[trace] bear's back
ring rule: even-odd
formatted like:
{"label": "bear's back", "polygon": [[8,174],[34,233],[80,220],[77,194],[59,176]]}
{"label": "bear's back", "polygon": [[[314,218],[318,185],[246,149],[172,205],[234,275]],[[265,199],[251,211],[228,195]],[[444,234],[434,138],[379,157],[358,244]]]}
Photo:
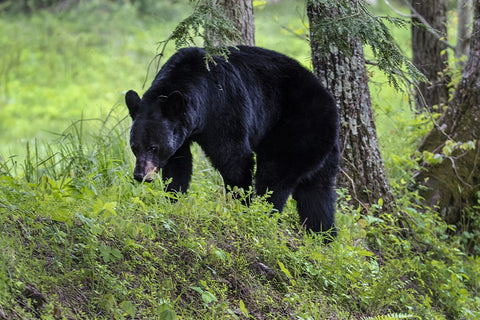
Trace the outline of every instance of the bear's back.
{"label": "bear's back", "polygon": [[315,75],[295,60],[277,52],[257,47],[243,46],[229,47],[230,53],[227,59],[217,56],[213,56],[214,62],[209,62],[208,69],[205,61],[205,49],[196,47],[183,48],[177,51],[163,66],[157,75],[150,89],[143,95],[154,99],[161,95],[167,95],[177,90],[183,93],[188,101],[195,105],[198,110],[205,108],[204,115],[208,115],[214,120],[220,112],[225,114],[224,118],[231,114],[237,118],[240,114],[251,119],[247,122],[259,127],[255,123],[259,122],[268,128],[281,117],[288,117],[312,114],[322,116],[326,113],[336,113],[332,97],[321,85]]}
{"label": "bear's back", "polygon": [[314,75],[308,70],[295,60],[283,54],[270,50],[257,47],[245,46],[238,46],[236,47],[228,47],[230,52],[227,58],[216,56],[212,57],[214,62],[208,60],[208,68],[205,59],[206,50],[202,48],[196,47],[191,47],[180,49],[167,61],[158,74],[155,80],[159,80],[169,77],[181,75],[192,77],[199,75],[206,76],[211,72],[216,73],[220,72],[225,73],[225,69],[232,73],[232,68],[243,75],[252,74],[261,75],[263,78],[271,80],[297,79],[298,76],[304,81],[316,81]]}

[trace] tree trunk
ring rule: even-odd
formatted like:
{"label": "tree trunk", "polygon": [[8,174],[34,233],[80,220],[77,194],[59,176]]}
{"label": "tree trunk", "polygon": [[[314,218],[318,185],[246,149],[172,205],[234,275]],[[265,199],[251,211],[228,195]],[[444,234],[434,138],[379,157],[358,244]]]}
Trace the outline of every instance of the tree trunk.
{"label": "tree trunk", "polygon": [[469,50],[469,42],[471,35],[472,9],[472,0],[458,0],[457,9],[458,14],[457,37],[457,41],[455,49],[455,58],[459,59],[463,56],[468,54]]}
{"label": "tree trunk", "polygon": [[[463,218],[464,210],[476,204],[479,197],[478,193],[480,186],[480,147],[479,143],[480,133],[480,6],[480,0],[475,0],[473,36],[471,40],[468,58],[460,81],[448,109],[437,125],[425,138],[419,150],[430,152],[442,157],[444,161],[439,164],[426,164],[424,169],[416,178],[417,182],[429,188],[421,193],[427,204],[431,206],[437,205],[442,216],[449,223],[459,224]],[[451,141],[466,143],[470,141],[470,146],[464,144],[462,148]]]}
{"label": "tree trunk", "polygon": [[[213,5],[216,5],[222,7],[222,11],[224,11],[226,17],[232,21],[235,27],[239,33],[240,39],[240,44],[252,46],[256,45],[255,44],[254,33],[254,16],[253,5],[252,0],[214,0]],[[213,38],[216,45],[218,45],[218,41],[215,41],[215,35],[207,33],[207,37]]]}
{"label": "tree trunk", "polygon": [[[350,39],[350,52],[343,52],[337,48],[330,46],[330,54],[322,57],[318,52],[319,45],[326,42],[321,38],[324,34],[316,34],[310,27],[310,38],[314,71],[318,76],[326,88],[330,90],[336,99],[341,115],[341,123],[340,136],[342,152],[342,166],[337,185],[348,189],[352,197],[364,207],[378,202],[379,198],[383,200],[385,209],[390,210],[395,204],[389,183],[385,173],[383,161],[380,153],[372,109],[363,49],[360,39]],[[310,26],[315,26],[326,17],[336,17],[341,18],[335,11],[318,2],[309,1],[307,8]],[[356,0],[349,0],[354,6]]]}
{"label": "tree trunk", "polygon": [[446,0],[412,0],[412,46],[413,62],[416,67],[425,75],[429,82],[419,83],[415,97],[417,112],[422,112],[426,110],[431,110],[434,105],[440,106],[448,101],[448,87],[449,79],[445,77],[444,70],[448,65],[447,45],[439,38],[447,36],[446,13],[447,9]]}

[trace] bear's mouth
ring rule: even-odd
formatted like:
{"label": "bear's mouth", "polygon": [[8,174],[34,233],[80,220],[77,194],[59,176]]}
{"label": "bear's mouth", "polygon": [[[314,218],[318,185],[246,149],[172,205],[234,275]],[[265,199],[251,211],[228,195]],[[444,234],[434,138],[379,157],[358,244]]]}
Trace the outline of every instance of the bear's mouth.
{"label": "bear's mouth", "polygon": [[147,182],[152,182],[156,177],[158,173],[158,169],[157,167],[153,167],[153,169],[152,169],[146,173],[143,179]]}

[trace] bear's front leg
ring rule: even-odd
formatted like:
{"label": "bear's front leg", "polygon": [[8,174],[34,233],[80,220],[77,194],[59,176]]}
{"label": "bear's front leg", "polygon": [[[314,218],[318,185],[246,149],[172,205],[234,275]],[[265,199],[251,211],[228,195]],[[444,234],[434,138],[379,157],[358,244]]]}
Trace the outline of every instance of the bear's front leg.
{"label": "bear's front leg", "polygon": [[190,181],[192,173],[192,155],[190,149],[190,142],[185,142],[169,160],[162,170],[162,177],[164,181],[172,179],[167,187],[167,191],[176,192],[186,192],[189,186]]}

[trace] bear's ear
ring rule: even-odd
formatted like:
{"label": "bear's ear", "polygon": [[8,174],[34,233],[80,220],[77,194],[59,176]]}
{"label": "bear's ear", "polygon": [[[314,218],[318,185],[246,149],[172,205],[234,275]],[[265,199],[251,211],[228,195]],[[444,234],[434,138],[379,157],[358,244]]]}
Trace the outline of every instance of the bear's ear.
{"label": "bear's ear", "polygon": [[132,119],[134,119],[136,114],[138,111],[140,104],[141,99],[140,98],[138,94],[134,91],[130,90],[126,93],[125,98],[126,104],[129,110],[129,113]]}
{"label": "bear's ear", "polygon": [[183,95],[180,91],[173,91],[167,98],[166,102],[162,109],[163,113],[166,117],[171,117],[178,118],[179,116],[182,117],[185,112],[185,101]]}

